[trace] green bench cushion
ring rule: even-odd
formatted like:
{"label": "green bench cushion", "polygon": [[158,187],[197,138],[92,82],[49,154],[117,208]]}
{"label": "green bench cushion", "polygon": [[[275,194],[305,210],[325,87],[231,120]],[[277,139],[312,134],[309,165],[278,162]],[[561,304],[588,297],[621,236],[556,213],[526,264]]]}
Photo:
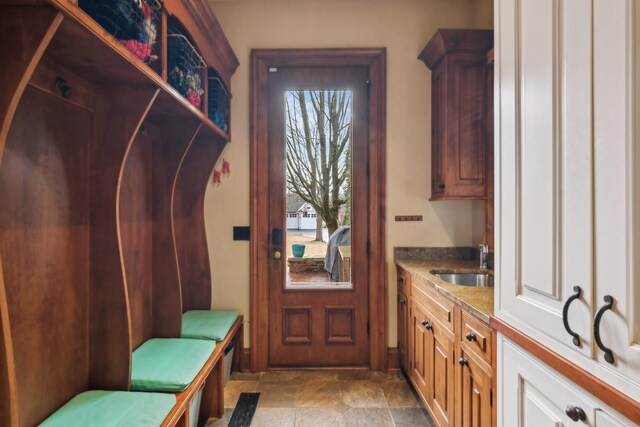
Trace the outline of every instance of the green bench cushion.
{"label": "green bench cushion", "polygon": [[175,395],[167,394],[112,391],[87,391],[76,396],[59,409],[40,425],[44,427],[128,427],[132,426],[141,427],[156,427],[160,426],[176,403]]}
{"label": "green bench cushion", "polygon": [[186,338],[201,339],[219,341],[223,340],[240,314],[236,311],[192,310],[183,314],[182,323],[182,337]]}
{"label": "green bench cushion", "polygon": [[176,338],[158,338],[147,341],[133,352],[132,357],[131,390],[140,391],[175,392],[184,391],[191,383],[211,355],[215,347],[215,342],[200,340]]}

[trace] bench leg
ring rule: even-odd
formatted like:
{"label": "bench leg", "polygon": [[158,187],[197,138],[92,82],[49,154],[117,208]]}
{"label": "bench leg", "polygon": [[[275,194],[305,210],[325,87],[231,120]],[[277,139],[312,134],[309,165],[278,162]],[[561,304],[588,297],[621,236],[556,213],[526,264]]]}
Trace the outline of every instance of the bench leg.
{"label": "bench leg", "polygon": [[224,411],[224,357],[222,357],[214,367],[206,380],[203,392],[200,412],[201,417],[212,418],[210,417],[222,418]]}

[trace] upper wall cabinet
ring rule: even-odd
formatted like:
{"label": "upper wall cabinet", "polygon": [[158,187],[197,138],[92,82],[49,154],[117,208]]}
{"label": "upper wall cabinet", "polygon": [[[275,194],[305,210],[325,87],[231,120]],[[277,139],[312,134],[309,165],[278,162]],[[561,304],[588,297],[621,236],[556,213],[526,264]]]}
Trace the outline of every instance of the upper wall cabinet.
{"label": "upper wall cabinet", "polygon": [[419,57],[432,72],[432,185],[431,200],[482,199],[486,198],[487,166],[487,112],[488,98],[493,96],[493,82],[488,79],[486,54],[493,44],[493,30],[441,30],[436,33],[423,50]]}
{"label": "upper wall cabinet", "polygon": [[578,0],[568,8],[553,0],[498,0],[496,4],[496,82],[497,86],[496,189],[496,316],[633,398],[640,401],[640,362],[639,223],[640,186],[638,180],[639,140],[632,113],[639,105],[633,94],[638,74],[633,61],[638,42],[636,1],[632,0]]}

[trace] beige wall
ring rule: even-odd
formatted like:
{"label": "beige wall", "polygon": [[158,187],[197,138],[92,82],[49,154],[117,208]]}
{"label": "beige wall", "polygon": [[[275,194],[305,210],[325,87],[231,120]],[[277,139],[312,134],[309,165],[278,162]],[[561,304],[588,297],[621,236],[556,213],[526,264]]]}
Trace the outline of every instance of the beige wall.
{"label": "beige wall", "polygon": [[[218,187],[209,187],[206,199],[206,222],[213,278],[213,308],[236,309],[249,318],[249,242],[232,242],[232,226],[249,224],[249,89],[250,49],[255,48],[381,47],[387,47],[388,63],[387,134],[387,260],[389,270],[389,346],[396,346],[396,291],[393,246],[436,246],[469,245],[478,243],[478,222],[473,220],[473,202],[429,202],[430,187],[430,74],[424,64],[415,59],[437,28],[491,28],[492,22],[492,5],[489,0],[232,0],[212,2],[212,7],[241,63],[232,80],[232,141],[223,156],[231,162],[232,174]],[[423,215],[424,223],[396,223],[392,221],[394,215]],[[245,339],[248,344],[248,326]]]}

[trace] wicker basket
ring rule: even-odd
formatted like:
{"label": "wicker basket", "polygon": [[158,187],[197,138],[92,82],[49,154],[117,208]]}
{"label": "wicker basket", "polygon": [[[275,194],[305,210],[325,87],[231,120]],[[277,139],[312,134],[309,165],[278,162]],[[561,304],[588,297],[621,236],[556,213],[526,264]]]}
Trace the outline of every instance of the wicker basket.
{"label": "wicker basket", "polygon": [[229,94],[221,80],[217,77],[212,77],[210,71],[208,82],[208,114],[210,119],[219,127],[226,132],[228,131],[229,104],[230,98]]}
{"label": "wicker basket", "polygon": [[198,108],[202,106],[202,96],[204,92],[202,84],[202,76],[207,65],[189,39],[185,35],[178,33],[172,33],[167,35],[167,49],[168,81],[181,95],[188,99],[191,104]]}
{"label": "wicker basket", "polygon": [[140,59],[148,63],[158,58],[157,49],[157,43],[160,33],[160,29],[162,5],[158,0],[79,0],[79,7],[82,9]]}

